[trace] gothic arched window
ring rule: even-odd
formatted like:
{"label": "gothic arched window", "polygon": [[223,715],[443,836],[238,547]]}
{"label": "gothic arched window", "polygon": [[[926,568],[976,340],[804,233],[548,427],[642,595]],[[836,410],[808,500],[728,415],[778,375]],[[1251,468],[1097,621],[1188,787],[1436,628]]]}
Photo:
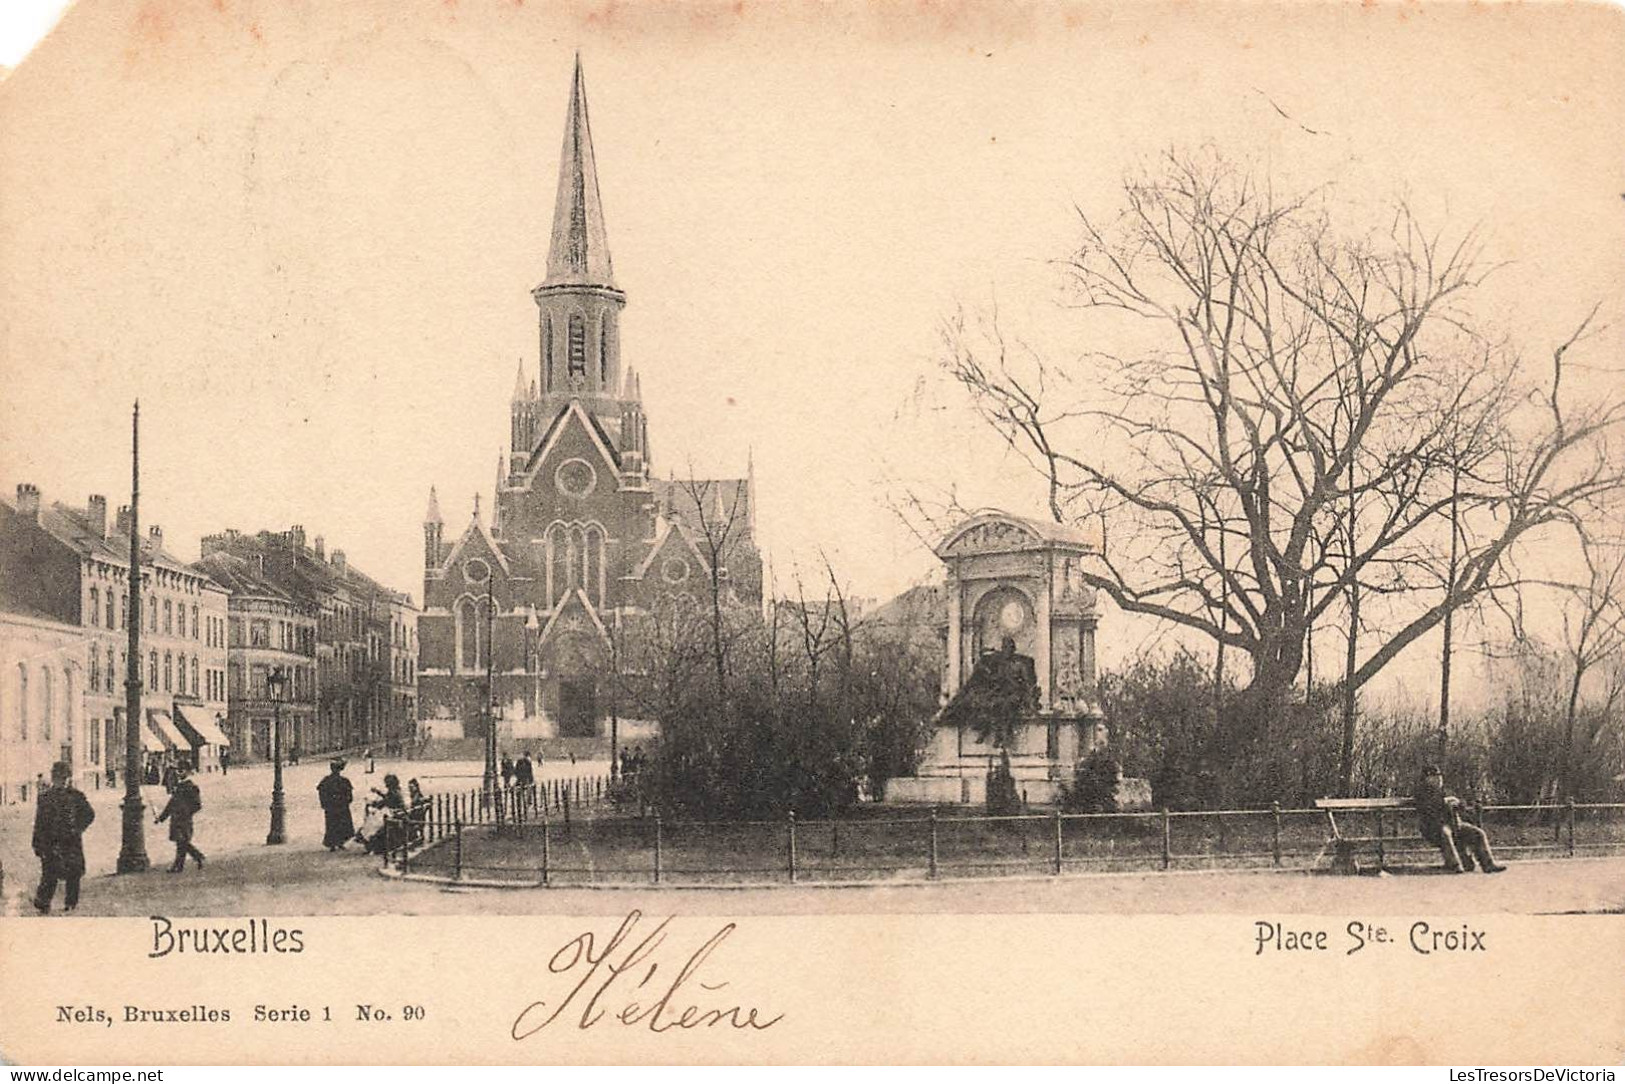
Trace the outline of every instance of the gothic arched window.
{"label": "gothic arched window", "polygon": [[553,328],[551,317],[547,317],[544,321],[543,330],[543,357],[542,361],[543,375],[543,393],[551,393],[553,385],[553,368],[554,362],[553,337]]}
{"label": "gothic arched window", "polygon": [[568,556],[567,551],[566,531],[561,523],[556,522],[549,526],[546,535],[547,569],[547,597],[549,609],[556,606],[561,600],[568,588],[569,577],[567,571]]}
{"label": "gothic arched window", "polygon": [[600,318],[599,339],[599,371],[600,387],[605,390],[610,390],[609,384],[610,327],[610,323],[607,313]]}
{"label": "gothic arched window", "polygon": [[477,671],[486,667],[486,655],[489,648],[486,612],[484,602],[465,598],[457,607],[456,634],[459,666],[463,671]]}
{"label": "gothic arched window", "polygon": [[595,526],[587,527],[585,534],[584,572],[586,588],[589,596],[597,606],[602,607],[604,603],[604,536],[602,530]]}

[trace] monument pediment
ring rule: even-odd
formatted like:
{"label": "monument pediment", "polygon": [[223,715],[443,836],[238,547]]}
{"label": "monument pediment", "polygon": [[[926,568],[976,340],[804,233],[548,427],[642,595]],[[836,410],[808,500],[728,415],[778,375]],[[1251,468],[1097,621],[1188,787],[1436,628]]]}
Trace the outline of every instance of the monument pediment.
{"label": "monument pediment", "polygon": [[1095,549],[1083,533],[1074,528],[1061,524],[1036,520],[997,511],[989,511],[975,516],[955,529],[937,547],[936,553],[943,558],[992,553],[1015,552],[1041,548],[1047,548],[1073,552],[1087,552]]}

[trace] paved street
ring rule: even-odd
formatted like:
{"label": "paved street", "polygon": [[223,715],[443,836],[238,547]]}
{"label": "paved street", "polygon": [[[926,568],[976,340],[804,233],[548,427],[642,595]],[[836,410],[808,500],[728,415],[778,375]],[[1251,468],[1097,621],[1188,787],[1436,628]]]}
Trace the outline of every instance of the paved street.
{"label": "paved street", "polygon": [[[164,873],[175,853],[165,826],[152,823],[168,797],[161,786],[144,787],[147,850],[154,872],[144,877],[116,878],[119,893],[189,894],[207,885],[206,897],[216,899],[213,913],[251,913],[260,905],[246,902],[259,896],[296,898],[295,885],[320,886],[312,913],[343,913],[343,902],[333,896],[335,875],[342,881],[351,870],[364,885],[376,863],[352,844],[347,854],[329,855],[321,846],[324,819],[314,789],[329,767],[323,758],[284,768],[287,844],[266,848],[272,773],[268,766],[236,767],[229,774],[207,773],[196,777],[205,807],[198,816],[195,842],[209,859],[201,875],[192,867],[176,878]],[[400,776],[404,792],[406,781],[416,777],[427,794],[463,792],[480,787],[482,764],[476,761],[396,761],[379,759],[372,775],[356,760],[345,771],[355,788],[354,819],[361,825],[364,802],[390,771]],[[34,803],[0,807],[0,858],[4,871],[4,914],[32,912],[28,900],[37,884],[38,863],[30,850]],[[84,837],[87,865],[84,912],[92,913],[90,896],[106,894],[120,847],[122,788],[87,791],[97,818]],[[608,761],[549,761],[542,766],[542,780],[607,774]],[[159,878],[180,883],[159,890],[152,883]],[[290,907],[266,905],[270,912],[290,913]]]}

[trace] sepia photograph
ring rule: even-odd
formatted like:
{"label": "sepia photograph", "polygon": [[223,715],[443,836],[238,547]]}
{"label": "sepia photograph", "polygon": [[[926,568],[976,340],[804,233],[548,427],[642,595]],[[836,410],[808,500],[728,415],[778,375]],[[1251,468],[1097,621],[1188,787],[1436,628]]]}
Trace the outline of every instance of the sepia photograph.
{"label": "sepia photograph", "polygon": [[1436,3],[541,3],[536,0],[76,0],[0,67],[0,1059],[19,1064],[892,1063],[1621,1065],[1625,1047],[1625,155],[1625,15],[1611,6]]}

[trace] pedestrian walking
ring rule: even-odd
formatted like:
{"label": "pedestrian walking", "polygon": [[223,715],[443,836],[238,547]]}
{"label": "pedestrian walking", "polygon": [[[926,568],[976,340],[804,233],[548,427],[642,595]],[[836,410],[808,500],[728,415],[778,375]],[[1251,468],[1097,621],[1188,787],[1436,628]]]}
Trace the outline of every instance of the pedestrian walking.
{"label": "pedestrian walking", "polygon": [[205,855],[193,845],[194,819],[202,807],[200,790],[185,767],[178,767],[170,798],[164,809],[158,816],[155,823],[169,822],[169,838],[175,845],[177,854],[169,872],[176,873],[184,872],[186,856],[191,856],[200,870],[204,866]]}
{"label": "pedestrian walking", "polygon": [[86,869],[81,836],[96,817],[85,795],[70,784],[71,770],[66,762],[56,762],[51,769],[51,785],[39,794],[32,840],[33,851],[41,861],[41,880],[34,898],[34,905],[41,914],[48,914],[59,879],[65,883],[64,902],[66,912],[72,912],[78,905],[81,880]]}
{"label": "pedestrian walking", "polygon": [[505,790],[512,785],[514,776],[514,764],[510,757],[505,756],[501,758],[500,767],[500,772]]}
{"label": "pedestrian walking", "polygon": [[219,763],[221,772],[223,776],[229,772],[230,758],[230,752],[228,748],[221,748],[219,755]]}
{"label": "pedestrian walking", "polygon": [[527,750],[514,765],[514,784],[522,789],[534,785],[535,780],[534,769],[529,752]]}
{"label": "pedestrian walking", "polygon": [[352,783],[342,774],[346,763],[341,757],[330,761],[330,773],[318,784],[317,791],[325,819],[324,846],[331,852],[341,851],[354,835],[356,831],[350,809],[354,795]]}

